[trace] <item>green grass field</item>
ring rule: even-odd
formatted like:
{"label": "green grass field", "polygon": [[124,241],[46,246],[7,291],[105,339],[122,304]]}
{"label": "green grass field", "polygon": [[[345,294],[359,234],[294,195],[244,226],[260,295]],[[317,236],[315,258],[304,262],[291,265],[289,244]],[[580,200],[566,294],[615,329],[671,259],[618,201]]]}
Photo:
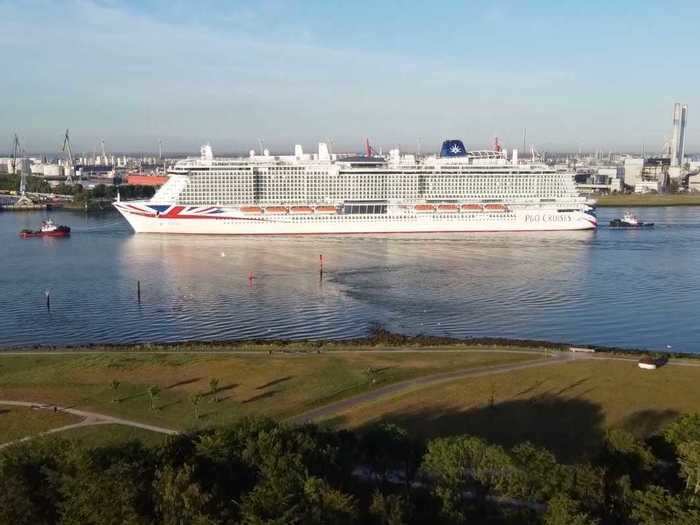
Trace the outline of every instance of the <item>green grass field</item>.
{"label": "green grass field", "polygon": [[456,381],[426,389],[419,389],[396,397],[362,405],[328,420],[331,424],[356,428],[379,422],[392,422],[408,428],[415,436],[430,437],[457,434],[475,434],[506,446],[527,440],[549,447],[565,460],[583,457],[596,450],[607,427],[623,427],[644,438],[656,432],[680,413],[700,411],[700,367],[666,366],[655,371],[640,371],[635,362],[583,360],[576,362]]}
{"label": "green grass field", "polygon": [[55,413],[49,410],[36,410],[26,407],[19,407],[0,404],[0,444],[5,443],[28,436],[33,436],[51,429],[79,422],[80,418],[64,413]]}
{"label": "green grass field", "polygon": [[[373,351],[350,353],[321,353],[228,355],[180,353],[110,353],[39,355],[0,355],[0,399],[55,403],[181,430],[230,422],[242,416],[261,415],[284,418],[327,402],[349,396],[380,385],[436,372],[516,362],[539,358],[538,354],[518,352],[499,353],[483,349],[475,352],[447,352],[443,351],[378,353]],[[161,390],[153,411],[147,391],[150,385],[157,385]],[[190,400],[196,392],[204,395],[198,407],[199,418],[195,420],[195,409]],[[218,391],[215,395],[208,392],[211,378],[219,379]],[[121,382],[115,394],[111,387],[113,380]]]}
{"label": "green grass field", "polygon": [[136,440],[140,441],[146,445],[160,445],[170,436],[146,430],[115,424],[102,424],[100,425],[88,426],[71,429],[55,434],[63,439],[77,442],[84,447],[113,446]]}
{"label": "green grass field", "polygon": [[680,193],[676,194],[613,194],[601,196],[594,196],[599,207],[633,207],[656,206],[696,206],[700,205],[700,193]]}

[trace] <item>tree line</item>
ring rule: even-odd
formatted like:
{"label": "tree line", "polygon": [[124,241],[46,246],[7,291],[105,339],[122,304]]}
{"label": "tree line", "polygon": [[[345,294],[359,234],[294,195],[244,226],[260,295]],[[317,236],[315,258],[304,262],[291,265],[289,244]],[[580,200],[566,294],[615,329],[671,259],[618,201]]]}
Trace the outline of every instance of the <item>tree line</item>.
{"label": "tree line", "polygon": [[137,441],[111,446],[91,447],[54,437],[16,444],[0,451],[0,524],[161,524],[165,525],[266,524],[505,524],[580,525],[601,524],[688,525],[700,523],[700,414],[680,416],[662,434],[643,442],[625,430],[609,430],[598,453],[587,461],[564,465],[550,451],[527,442],[508,449],[467,434],[420,442],[396,425],[379,424],[358,432],[332,430],[313,425],[290,426],[267,419],[245,419],[233,425],[169,437],[159,446],[148,447]]}

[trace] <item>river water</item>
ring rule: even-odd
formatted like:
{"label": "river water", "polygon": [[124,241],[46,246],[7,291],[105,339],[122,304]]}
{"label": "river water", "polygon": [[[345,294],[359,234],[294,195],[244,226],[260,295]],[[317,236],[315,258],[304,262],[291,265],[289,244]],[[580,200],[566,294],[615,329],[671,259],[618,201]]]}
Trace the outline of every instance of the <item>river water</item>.
{"label": "river water", "polygon": [[[498,337],[540,339],[573,343],[700,352],[700,207],[636,209],[643,220],[657,223],[652,231],[611,230],[604,226],[594,232],[467,234],[434,236],[249,238],[198,236],[134,235],[119,214],[88,215],[63,210],[51,213],[56,222],[73,227],[70,239],[20,239],[17,234],[21,228],[37,228],[45,213],[0,213],[0,347],[115,342],[160,342],[254,338],[347,338],[365,335],[374,322],[396,332],[464,337]],[[602,225],[623,212],[619,209],[599,209],[598,214]],[[324,256],[324,275],[319,276],[319,254]],[[137,281],[141,281],[141,304],[137,300]],[[50,310],[46,306],[46,293],[50,293]]]}

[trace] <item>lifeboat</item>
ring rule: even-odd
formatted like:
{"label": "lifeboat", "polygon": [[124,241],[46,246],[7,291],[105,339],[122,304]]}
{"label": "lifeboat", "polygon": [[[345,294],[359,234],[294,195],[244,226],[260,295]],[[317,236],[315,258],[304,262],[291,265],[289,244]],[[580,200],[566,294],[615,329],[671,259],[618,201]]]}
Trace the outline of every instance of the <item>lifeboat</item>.
{"label": "lifeboat", "polygon": [[253,214],[257,215],[262,214],[263,210],[259,207],[250,206],[246,206],[248,207],[241,207],[240,210],[242,213],[249,214]]}
{"label": "lifeboat", "polygon": [[432,205],[421,204],[417,204],[414,208],[417,213],[431,213],[435,211],[435,207]]}
{"label": "lifeboat", "polygon": [[483,211],[483,207],[479,204],[463,204],[460,208],[464,211],[479,212]]}
{"label": "lifeboat", "polygon": [[337,211],[336,207],[332,206],[317,206],[315,210],[317,212],[315,213],[324,214],[333,214],[337,213]]}
{"label": "lifeboat", "polygon": [[487,204],[483,206],[486,211],[507,211],[508,209],[506,205],[502,204]]}
{"label": "lifeboat", "polygon": [[287,214],[289,210],[286,207],[282,206],[271,206],[264,209],[265,213],[270,214]]}
{"label": "lifeboat", "polygon": [[306,206],[293,206],[289,211],[293,214],[309,214],[313,213],[313,208]]}
{"label": "lifeboat", "polygon": [[459,206],[455,204],[442,204],[437,206],[437,210],[440,212],[447,213],[455,213],[459,211]]}

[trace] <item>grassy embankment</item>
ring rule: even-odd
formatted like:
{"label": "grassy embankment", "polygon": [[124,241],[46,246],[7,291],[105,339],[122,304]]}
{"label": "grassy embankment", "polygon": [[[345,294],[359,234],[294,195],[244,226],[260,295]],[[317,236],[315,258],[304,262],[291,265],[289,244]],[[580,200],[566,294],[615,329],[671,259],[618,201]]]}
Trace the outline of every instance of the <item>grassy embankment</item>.
{"label": "grassy embankment", "polygon": [[27,436],[33,436],[51,429],[79,422],[80,418],[64,413],[59,412],[55,413],[47,410],[34,410],[28,407],[21,407],[5,405],[0,405],[0,444],[6,442],[20,439]]}
{"label": "grassy embankment", "polygon": [[[285,345],[285,352],[280,352],[280,346],[266,345],[277,350],[270,356],[267,351],[235,355],[192,353],[110,352],[67,354],[0,355],[0,399],[53,403],[181,430],[202,426],[224,424],[243,416],[262,415],[283,418],[300,413],[310,408],[392,382],[442,371],[511,363],[540,358],[538,354],[519,352],[497,353],[485,348],[470,352],[443,352],[378,353],[373,351],[350,353],[309,351],[304,343],[297,346],[304,350],[294,351],[295,345]],[[99,427],[92,430],[78,429],[74,434],[109,435],[109,427]],[[156,384],[160,390],[155,402],[156,410],[152,410],[148,388]],[[203,396],[197,407],[198,419],[191,399],[196,393]],[[210,392],[211,379],[219,380],[216,393]],[[441,349],[467,350],[466,345],[455,345]],[[0,429],[0,443],[8,440]],[[120,382],[115,392],[112,381]],[[333,348],[344,348],[334,343]]]}
{"label": "grassy embankment", "polygon": [[418,436],[431,437],[458,434],[474,434],[500,444],[511,445],[527,440],[546,446],[565,459],[573,459],[590,454],[599,446],[606,430],[613,427],[622,427],[642,438],[651,436],[681,413],[698,412],[700,408],[700,367],[669,366],[653,371],[643,371],[634,362],[586,359],[565,364],[460,380],[359,406],[335,417],[330,422],[340,426],[359,428],[378,422],[389,422],[399,424]]}
{"label": "grassy embankment", "polygon": [[595,196],[598,207],[616,207],[677,206],[696,206],[700,205],[700,193],[678,193],[674,194],[613,194],[601,196]]}

